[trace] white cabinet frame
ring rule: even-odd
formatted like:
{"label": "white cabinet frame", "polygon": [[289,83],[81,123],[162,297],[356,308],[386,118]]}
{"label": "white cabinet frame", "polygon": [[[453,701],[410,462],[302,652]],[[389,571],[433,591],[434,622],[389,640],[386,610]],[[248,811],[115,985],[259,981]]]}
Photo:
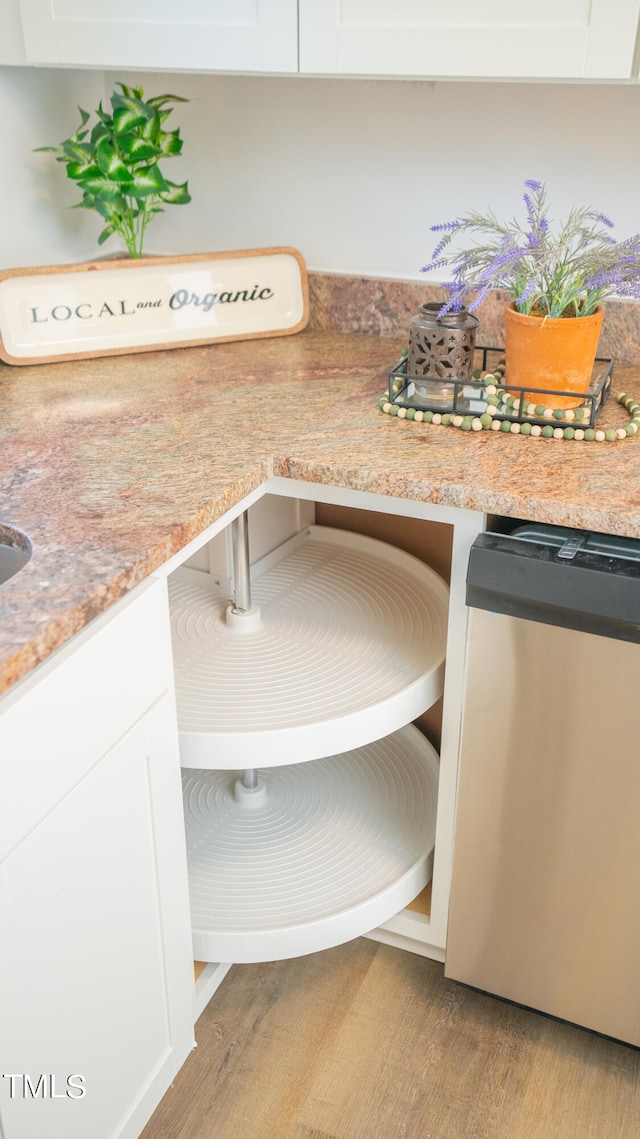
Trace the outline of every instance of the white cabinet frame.
{"label": "white cabinet frame", "polygon": [[486,516],[481,512],[401,499],[338,487],[324,486],[273,476],[264,487],[270,493],[412,518],[441,522],[453,526],[453,538],[442,733],[431,908],[430,916],[405,909],[370,935],[377,940],[442,961],[445,951],[452,866],[459,749],[461,729],[463,682],[468,611],[465,602],[465,585],[470,546],[477,535],[485,526]]}

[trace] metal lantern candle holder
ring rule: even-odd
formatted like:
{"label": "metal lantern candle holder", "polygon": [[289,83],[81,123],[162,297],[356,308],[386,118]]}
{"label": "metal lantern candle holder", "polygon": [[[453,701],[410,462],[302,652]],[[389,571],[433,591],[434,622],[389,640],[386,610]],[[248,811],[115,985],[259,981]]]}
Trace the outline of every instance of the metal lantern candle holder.
{"label": "metal lantern candle holder", "polygon": [[[442,302],[428,302],[420,305],[418,314],[411,319],[409,339],[408,373],[415,381],[415,397],[418,402],[422,399],[450,402],[453,396],[453,383],[471,379],[474,363],[475,335],[479,321],[465,309],[439,316]],[[426,377],[429,382],[425,384],[420,383],[420,376]]]}

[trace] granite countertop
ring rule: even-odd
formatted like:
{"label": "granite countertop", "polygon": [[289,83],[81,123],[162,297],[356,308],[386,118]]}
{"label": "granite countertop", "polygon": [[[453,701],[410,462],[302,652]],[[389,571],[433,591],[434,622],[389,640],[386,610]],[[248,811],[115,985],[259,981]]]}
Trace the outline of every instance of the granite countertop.
{"label": "granite countertop", "polygon": [[[0,588],[0,692],[4,691],[271,475],[540,521],[640,537],[640,435],[617,443],[566,442],[488,432],[472,433],[400,421],[379,412],[376,402],[404,342],[392,337],[315,330],[286,337],[22,368],[0,365],[0,521],[27,531],[35,546],[29,565]],[[640,369],[615,367],[614,389],[640,393]],[[605,425],[623,426],[629,417],[611,401],[604,414]]]}

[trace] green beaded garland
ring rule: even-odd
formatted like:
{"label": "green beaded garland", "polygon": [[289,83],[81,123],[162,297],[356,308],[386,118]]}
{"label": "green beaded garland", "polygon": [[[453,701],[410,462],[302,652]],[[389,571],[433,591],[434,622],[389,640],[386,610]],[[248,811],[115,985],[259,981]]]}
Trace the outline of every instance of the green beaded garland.
{"label": "green beaded garland", "polygon": [[554,429],[551,425],[547,424],[542,429],[541,433],[543,437],[548,438],[554,437],[553,436]]}

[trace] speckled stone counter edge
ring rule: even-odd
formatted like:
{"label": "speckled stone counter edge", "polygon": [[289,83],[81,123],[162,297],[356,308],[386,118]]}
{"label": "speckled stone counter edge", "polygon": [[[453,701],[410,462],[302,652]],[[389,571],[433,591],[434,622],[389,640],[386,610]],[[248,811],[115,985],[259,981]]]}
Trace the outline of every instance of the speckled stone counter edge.
{"label": "speckled stone counter edge", "polygon": [[[422,300],[443,298],[443,290],[422,283],[318,273],[311,274],[312,328],[298,336],[236,343],[17,369],[1,368],[0,516],[29,534],[35,546],[30,563],[2,587],[3,619],[0,630],[0,693],[18,680],[273,473],[304,481],[640,537],[640,437],[601,450],[594,464],[593,453],[577,444],[532,443],[514,437],[465,439],[457,432],[389,420],[376,407],[390,367],[407,341],[410,321]],[[617,363],[639,359],[640,304],[616,302],[610,305],[605,346]],[[497,293],[482,309],[481,342],[501,344],[504,297]],[[640,371],[636,365],[616,369],[616,382],[640,397]]]}

